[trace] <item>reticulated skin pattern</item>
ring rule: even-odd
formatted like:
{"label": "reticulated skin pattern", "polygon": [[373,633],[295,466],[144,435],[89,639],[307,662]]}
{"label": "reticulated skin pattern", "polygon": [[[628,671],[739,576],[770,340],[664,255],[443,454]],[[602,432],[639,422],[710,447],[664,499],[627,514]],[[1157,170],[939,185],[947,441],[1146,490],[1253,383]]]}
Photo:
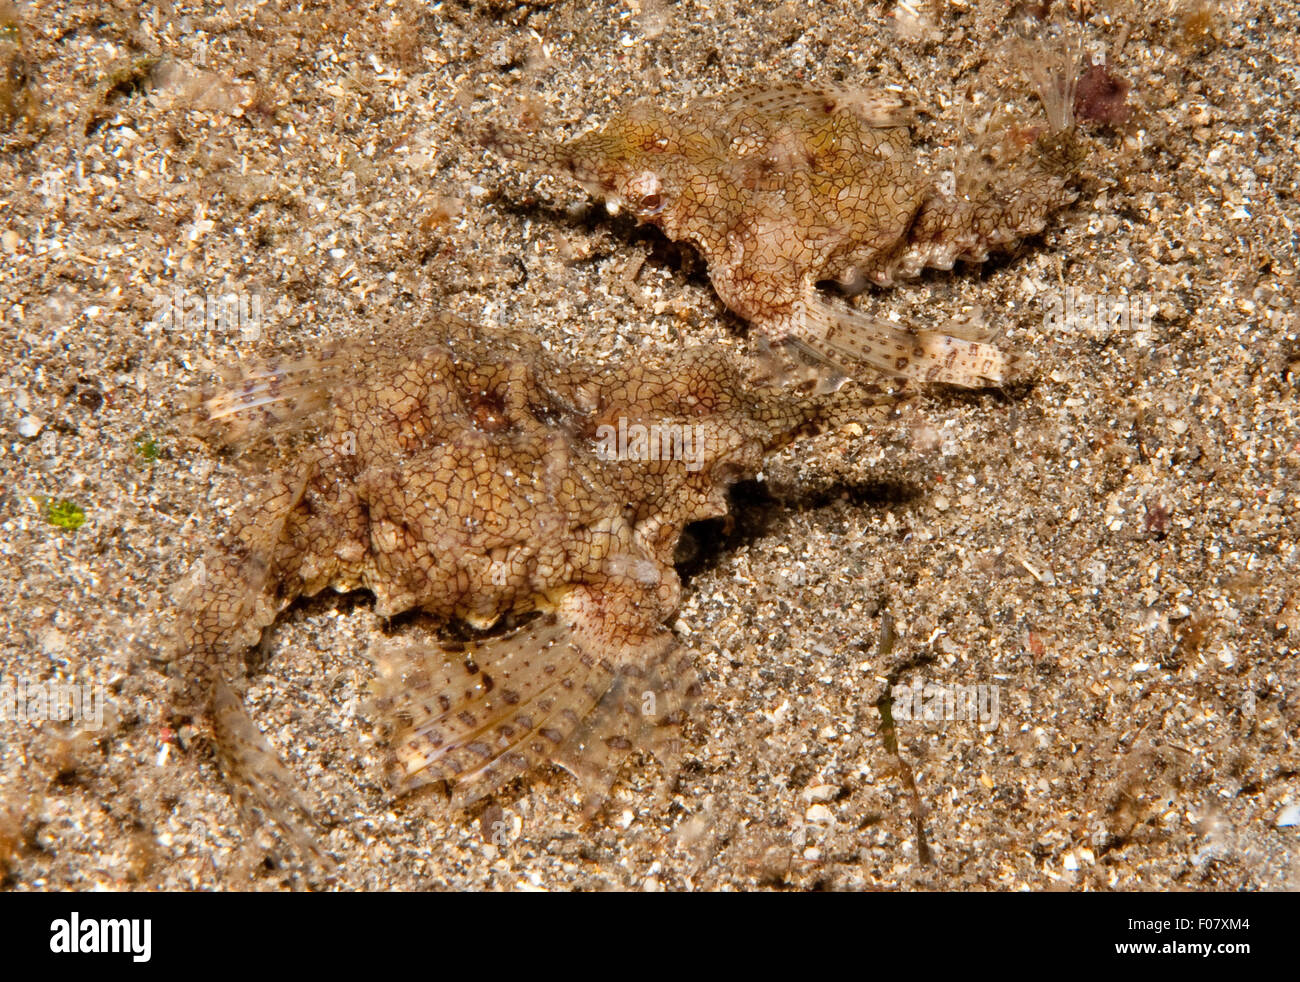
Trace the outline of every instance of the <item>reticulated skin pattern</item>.
{"label": "reticulated skin pattern", "polygon": [[263,363],[204,400],[195,413],[204,433],[238,446],[290,434],[292,451],[252,482],[245,502],[206,557],[177,618],[171,663],[177,711],[209,719],[227,772],[251,803],[306,849],[311,809],[242,705],[246,651],[291,601],[326,590],[367,590],[384,617],[414,609],[482,631],[519,622],[523,625],[467,646],[382,643],[375,649],[375,709],[391,730],[391,781],[398,790],[448,780],[462,805],[542,763],[557,762],[579,777],[589,813],[600,803],[621,762],[634,747],[651,751],[671,770],[681,755],[681,725],[701,689],[689,656],[665,625],[677,608],[681,586],[672,559],[685,525],[727,513],[727,487],[757,472],[766,454],[799,436],[879,414],[897,399],[869,386],[850,385],[822,396],[753,384],[730,354],[705,348],[688,349],[662,361],[593,366],[557,360],[526,332],[490,332],[444,316],[400,343],[342,345],[306,360]]}
{"label": "reticulated skin pattern", "polygon": [[490,130],[482,141],[500,153],[537,169],[569,175],[613,210],[626,210],[673,239],[692,243],[706,259],[712,283],[723,302],[771,342],[789,342],[848,374],[863,375],[863,368],[901,377],[971,386],[1001,383],[1013,374],[1015,357],[979,339],[956,337],[940,331],[908,330],[827,301],[816,285],[821,281],[889,286],[929,268],[951,269],[957,261],[979,262],[1043,228],[1049,214],[1075,198],[1067,185],[1080,156],[1071,118],[1028,141],[993,167],[975,156],[942,173],[928,173],[918,161],[908,127],[912,114],[893,92],[790,84],[751,88],[697,100],[673,113],[639,102],[597,130],[557,143]]}

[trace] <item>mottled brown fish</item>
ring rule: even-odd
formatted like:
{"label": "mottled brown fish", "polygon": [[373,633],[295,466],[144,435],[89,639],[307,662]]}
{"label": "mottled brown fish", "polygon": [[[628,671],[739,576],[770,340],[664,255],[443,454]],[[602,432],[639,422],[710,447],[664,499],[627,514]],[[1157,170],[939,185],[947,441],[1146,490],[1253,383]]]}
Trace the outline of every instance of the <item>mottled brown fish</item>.
{"label": "mottled brown fish", "polygon": [[255,489],[204,563],[178,618],[173,665],[178,710],[210,720],[228,772],[262,810],[304,845],[309,810],[240,699],[246,651],[292,600],[326,590],[369,590],[384,617],[415,609],[481,630],[533,617],[500,637],[460,646],[378,645],[376,706],[395,726],[391,777],[399,790],[446,779],[463,805],[540,763],[557,762],[578,777],[589,811],[599,804],[624,757],[634,748],[652,751],[671,772],[680,754],[681,724],[700,687],[689,657],[665,625],[678,606],[680,583],[672,561],[686,524],[726,514],[728,485],[757,472],[765,455],[800,435],[881,413],[895,398],[854,384],[827,396],[753,386],[728,354],[696,348],[663,362],[594,366],[562,362],[525,332],[490,332],[445,316],[410,343],[344,346],[309,361],[262,365],[235,387],[206,399],[197,412],[206,430],[237,443],[292,429],[298,450]]}
{"label": "mottled brown fish", "polygon": [[696,100],[675,113],[639,102],[601,128],[562,143],[491,130],[482,141],[505,156],[548,171],[567,174],[614,210],[625,210],[674,239],[689,242],[704,255],[713,284],[723,302],[772,342],[790,342],[850,375],[861,364],[897,376],[975,387],[1007,380],[1014,358],[991,344],[934,331],[906,329],[825,300],[816,284],[834,280],[850,290],[871,283],[886,287],[930,268],[951,269],[958,260],[976,262],[1042,229],[1049,214],[1075,197],[1066,185],[1080,154],[1072,137],[1073,119],[1057,108],[1072,98],[1076,64],[1063,61],[1043,93],[1053,125],[992,167],[976,157],[942,173],[927,173],[919,162],[907,128],[911,115],[901,98],[890,92],[796,85],[751,88]]}

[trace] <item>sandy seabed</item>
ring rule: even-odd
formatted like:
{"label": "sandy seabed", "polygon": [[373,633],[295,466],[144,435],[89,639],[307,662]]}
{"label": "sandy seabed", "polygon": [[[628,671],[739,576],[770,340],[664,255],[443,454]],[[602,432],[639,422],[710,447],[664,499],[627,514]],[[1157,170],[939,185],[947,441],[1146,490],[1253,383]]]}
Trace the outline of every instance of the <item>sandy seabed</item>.
{"label": "sandy seabed", "polygon": [[[916,136],[933,147],[1002,113],[1042,114],[1016,72],[1015,35],[1047,30],[1032,5],[983,2],[849,3],[389,3],[19,3],[17,37],[29,84],[15,91],[0,156],[0,611],[0,682],[59,680],[105,686],[104,727],[0,722],[0,878],[10,889],[453,888],[522,889],[1299,889],[1300,557],[1291,533],[1300,504],[1300,350],[1295,319],[1300,8],[1285,3],[1097,2],[1051,5],[1129,86],[1127,120],[1095,130],[1078,200],[1013,255],[856,298],[863,310],[926,327],[981,310],[1001,342],[1033,360],[1029,381],[1003,391],[930,391],[887,425],[800,441],[734,494],[735,524],[697,529],[676,631],[701,668],[706,694],[680,780],[662,797],[652,759],[630,760],[598,820],[582,824],[574,781],[558,770],[518,783],[466,816],[435,793],[393,800],[380,779],[383,752],[366,713],[370,641],[389,630],[363,596],[325,595],[293,607],[268,634],[251,673],[249,708],[319,806],[322,845],[340,864],[331,876],[266,862],[268,839],[248,833],[200,732],[167,728],[166,679],[155,656],[178,582],[240,500],[241,466],[176,425],[184,393],[240,359],[312,348],[441,308],[483,323],[526,324],[561,354],[631,358],[700,343],[746,350],[745,327],[714,297],[699,256],[600,208],[567,181],[528,174],[477,147],[467,135],[484,121],[574,135],[639,97],[679,107],[692,96],[761,81],[896,85],[921,109]],[[998,723],[883,719],[878,706],[892,681],[996,691]],[[264,314],[253,332],[220,318],[189,324],[159,315],[176,296],[258,295]],[[1077,313],[1088,297],[1149,305],[1150,317],[1102,323]],[[1050,316],[1069,297],[1077,316]]]}

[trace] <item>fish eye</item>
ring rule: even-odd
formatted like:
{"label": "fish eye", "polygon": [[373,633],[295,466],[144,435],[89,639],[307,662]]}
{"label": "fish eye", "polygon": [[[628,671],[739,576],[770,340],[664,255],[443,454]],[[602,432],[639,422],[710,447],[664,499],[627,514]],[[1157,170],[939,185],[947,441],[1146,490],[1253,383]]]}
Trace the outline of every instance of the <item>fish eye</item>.
{"label": "fish eye", "polygon": [[637,214],[643,218],[658,214],[664,207],[665,203],[662,193],[662,183],[658,175],[649,169],[633,176],[625,186],[624,200],[633,203]]}

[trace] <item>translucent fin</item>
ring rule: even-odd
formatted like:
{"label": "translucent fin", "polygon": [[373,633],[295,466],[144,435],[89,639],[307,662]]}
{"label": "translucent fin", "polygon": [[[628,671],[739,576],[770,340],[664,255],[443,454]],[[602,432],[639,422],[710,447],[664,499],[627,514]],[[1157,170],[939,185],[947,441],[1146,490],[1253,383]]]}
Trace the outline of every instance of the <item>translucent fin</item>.
{"label": "translucent fin", "polygon": [[763,334],[755,337],[755,369],[754,384],[761,388],[771,387],[817,395],[827,395],[839,389],[849,378],[842,368],[807,350],[805,346],[788,343],[773,343]]}
{"label": "translucent fin", "polygon": [[934,331],[911,331],[851,309],[811,297],[803,302],[794,319],[790,341],[856,377],[851,366],[864,363],[888,375],[934,383],[943,383],[972,388],[1001,384],[1009,380],[1018,358],[992,345],[977,341],[964,340]]}
{"label": "translucent fin", "polygon": [[634,749],[652,753],[664,768],[665,788],[670,786],[680,766],[684,745],[683,726],[702,690],[689,654],[665,631],[638,650],[636,659],[624,665],[608,691],[572,738],[560,750],[555,761],[575,776],[583,789],[583,811],[589,818],[601,807],[625,757]]}
{"label": "translucent fin", "polygon": [[269,820],[300,853],[314,860],[328,871],[336,866],[332,859],[322,851],[309,831],[316,823],[296,780],[280,761],[274,749],[248,715],[239,697],[225,683],[218,683],[213,691],[212,714],[217,749],[223,768],[235,791],[236,801],[247,822],[255,828],[263,824],[258,818]]}
{"label": "translucent fin", "polygon": [[551,615],[508,636],[454,651],[440,646],[381,642],[371,654],[377,668],[375,708],[399,727],[391,743],[394,765],[391,779],[399,794],[440,780],[454,781],[453,806],[464,807],[525,772],[548,763],[557,763],[574,774],[583,790],[584,812],[590,817],[604,800],[622,762],[634,748],[653,752],[670,773],[675,771],[682,747],[681,725],[700,687],[688,657],[663,629],[615,663],[596,641]]}
{"label": "translucent fin", "polygon": [[300,425],[329,405],[331,393],[350,366],[349,359],[341,354],[328,354],[321,357],[289,362],[271,360],[249,366],[230,375],[223,387],[203,390],[190,400],[194,405],[189,417],[192,429],[206,438],[229,445],[248,445],[274,430]]}
{"label": "translucent fin", "polygon": [[377,667],[376,709],[405,723],[392,741],[394,785],[401,793],[442,779],[455,782],[454,805],[465,806],[529,769],[550,762],[613,683],[617,668],[599,652],[587,650],[571,627],[551,616],[537,621],[511,635],[454,651],[438,646],[383,642],[372,655]]}
{"label": "translucent fin", "polygon": [[1043,107],[1053,131],[1060,133],[1073,129],[1075,123],[1074,112],[1078,82],[1085,63],[1086,53],[1080,37],[1070,35],[1059,39],[1038,42],[1022,41],[1012,49],[1012,55],[1021,66],[1024,76],[1034,89]]}
{"label": "translucent fin", "polygon": [[913,110],[899,94],[888,90],[832,86],[814,87],[798,83],[785,83],[776,85],[749,87],[712,101],[713,106],[723,115],[745,112],[757,112],[767,115],[779,115],[798,110],[829,115],[838,112],[848,112],[870,127],[890,128],[909,125],[913,118]]}

